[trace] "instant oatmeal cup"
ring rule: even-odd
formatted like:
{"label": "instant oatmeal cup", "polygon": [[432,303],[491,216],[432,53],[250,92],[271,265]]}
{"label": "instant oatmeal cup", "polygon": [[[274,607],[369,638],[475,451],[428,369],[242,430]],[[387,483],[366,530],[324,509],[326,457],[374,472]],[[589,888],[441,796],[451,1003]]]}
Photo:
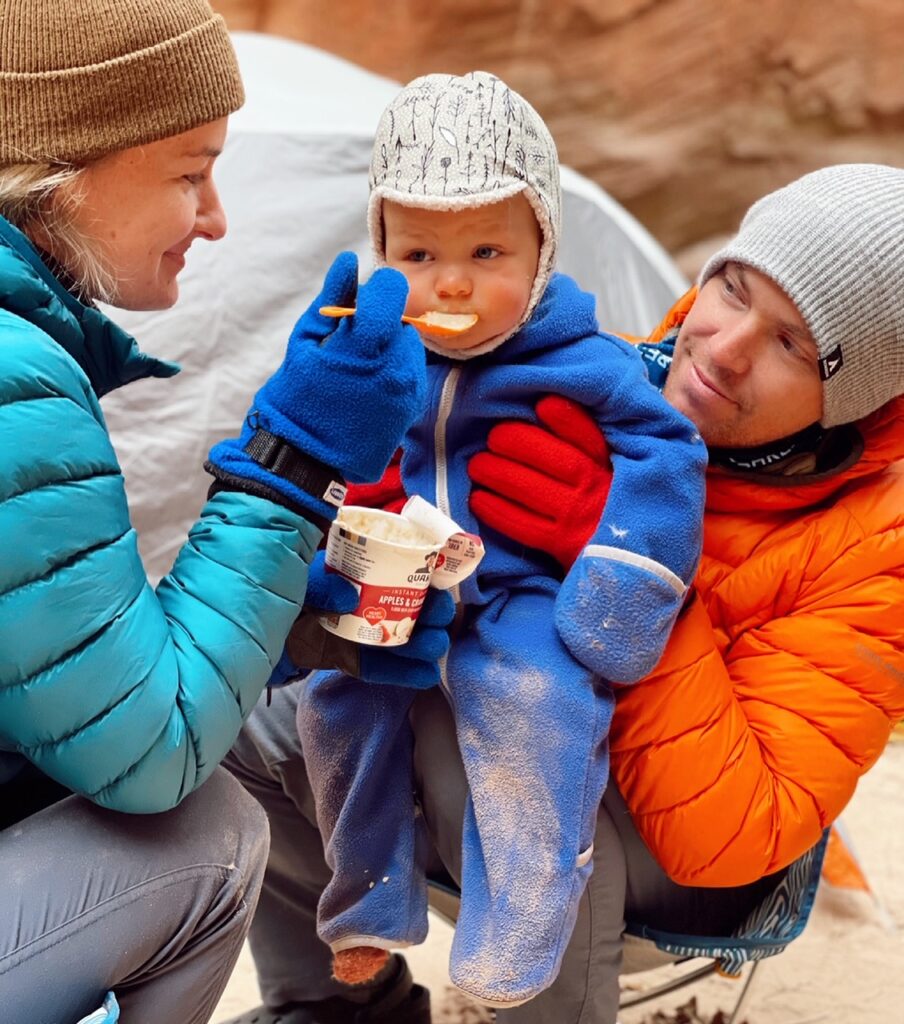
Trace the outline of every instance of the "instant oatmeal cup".
{"label": "instant oatmeal cup", "polygon": [[330,632],[356,642],[370,645],[397,646],[407,643],[431,583],[443,590],[453,586],[473,572],[484,552],[479,537],[462,532],[455,523],[421,498],[411,498],[400,514],[357,506],[342,506],[328,534],[326,553],[327,570],[340,573],[359,591],[358,605],[352,613],[323,615],[320,619],[321,625]]}

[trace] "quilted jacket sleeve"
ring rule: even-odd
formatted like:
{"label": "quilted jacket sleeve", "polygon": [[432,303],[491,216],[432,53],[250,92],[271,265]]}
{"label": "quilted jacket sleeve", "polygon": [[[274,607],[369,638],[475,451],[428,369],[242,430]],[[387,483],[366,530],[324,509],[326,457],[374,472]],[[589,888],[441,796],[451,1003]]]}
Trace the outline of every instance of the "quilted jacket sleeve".
{"label": "quilted jacket sleeve", "polygon": [[[725,886],[745,883],[786,866],[813,845],[850,799],[858,780],[881,754],[894,723],[904,715],[904,523],[901,512],[904,478],[899,467],[826,511],[794,526],[794,536],[757,553],[732,574],[723,576],[706,558],[699,585],[701,596],[679,621],[666,654],[654,673],[630,691],[621,692],[611,735],[613,772],[646,843],[671,877],[682,884]],[[726,609],[732,609],[732,626],[719,626]]]}
{"label": "quilted jacket sleeve", "polygon": [[155,591],[148,584],[130,523],[121,473],[95,396],[79,366],[37,328],[4,316],[0,366],[0,531],[5,546],[0,571],[0,748],[23,754],[57,781],[105,806],[135,813],[168,809],[203,782],[226,753],[267,680],[304,596],[308,564],[321,534],[315,527],[283,507],[244,494],[222,493],[207,502],[173,568]]}

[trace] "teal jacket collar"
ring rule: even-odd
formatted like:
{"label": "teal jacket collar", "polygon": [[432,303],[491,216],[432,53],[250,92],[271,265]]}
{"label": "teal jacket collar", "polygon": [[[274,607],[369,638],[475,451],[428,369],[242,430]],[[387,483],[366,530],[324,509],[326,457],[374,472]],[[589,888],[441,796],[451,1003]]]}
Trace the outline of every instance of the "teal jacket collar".
{"label": "teal jacket collar", "polygon": [[43,262],[35,248],[25,235],[0,216],[0,307],[33,323],[48,334],[70,354],[86,373],[94,390],[99,397],[126,383],[146,377],[169,377],[180,371],[177,364],[146,355],[140,351],[134,338],[116,325],[97,308],[83,304],[62,286]]}

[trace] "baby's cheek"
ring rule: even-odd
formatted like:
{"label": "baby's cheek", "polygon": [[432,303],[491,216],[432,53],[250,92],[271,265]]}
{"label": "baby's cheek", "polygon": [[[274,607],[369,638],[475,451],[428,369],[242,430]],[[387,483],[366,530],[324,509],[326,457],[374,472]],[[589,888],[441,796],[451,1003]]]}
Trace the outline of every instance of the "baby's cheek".
{"label": "baby's cheek", "polygon": [[420,316],[434,307],[435,303],[431,305],[429,301],[429,290],[423,281],[418,279],[417,273],[404,273],[409,285],[409,293],[404,312],[409,316]]}
{"label": "baby's cheek", "polygon": [[500,307],[504,307],[509,318],[515,322],[521,319],[526,309],[530,296],[532,282],[521,279],[506,282],[505,288],[500,291],[499,300]]}

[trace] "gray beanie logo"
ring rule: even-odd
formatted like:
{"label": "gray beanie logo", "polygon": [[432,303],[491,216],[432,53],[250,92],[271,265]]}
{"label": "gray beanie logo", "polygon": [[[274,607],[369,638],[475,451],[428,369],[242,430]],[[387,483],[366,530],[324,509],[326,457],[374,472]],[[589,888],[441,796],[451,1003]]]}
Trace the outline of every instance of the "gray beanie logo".
{"label": "gray beanie logo", "polygon": [[825,356],[821,357],[818,362],[820,376],[820,380],[824,382],[830,379],[843,368],[844,363],[842,351],[839,345]]}
{"label": "gray beanie logo", "polygon": [[377,265],[385,261],[381,210],[384,198],[403,205],[439,210],[455,211],[503,201],[523,192],[535,212],[543,237],[537,273],[524,316],[510,331],[453,357],[468,358],[494,349],[526,323],[546,287],[554,264],[561,221],[561,196],[556,146],[543,120],[526,100],[488,72],[476,71],[460,77],[437,73],[419,78],[407,85],[385,110],[378,125],[371,160],[368,224]]}
{"label": "gray beanie logo", "polygon": [[809,174],[756,202],[746,214],[736,237],[708,261],[700,275],[701,286],[726,263],[732,261],[750,266],[772,279],[795,304],[817,344],[824,405],[821,423],[827,427],[857,421],[904,392],[904,170],[883,165],[848,164],[827,167]]}

